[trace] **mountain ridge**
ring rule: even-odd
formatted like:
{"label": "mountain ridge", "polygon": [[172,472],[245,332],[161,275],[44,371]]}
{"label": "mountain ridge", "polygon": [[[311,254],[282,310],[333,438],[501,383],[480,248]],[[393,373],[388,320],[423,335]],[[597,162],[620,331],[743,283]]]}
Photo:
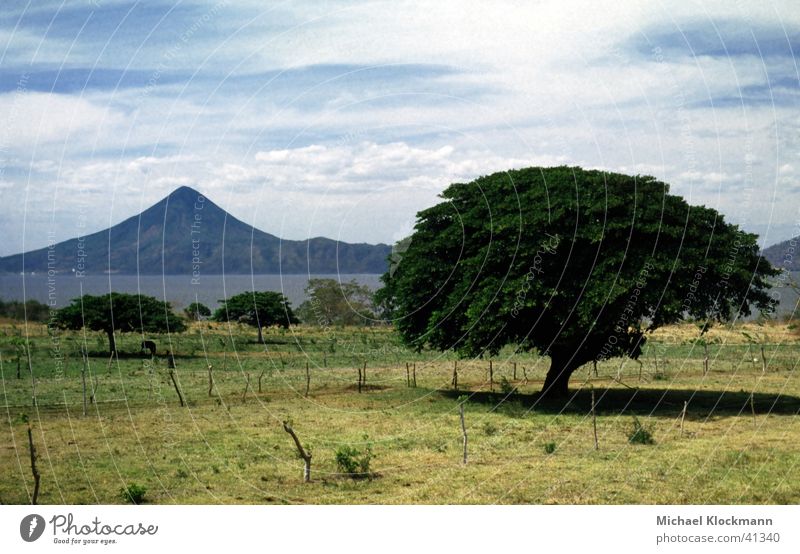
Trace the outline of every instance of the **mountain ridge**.
{"label": "mountain ridge", "polygon": [[762,255],[774,266],[779,269],[790,271],[800,271],[800,252],[797,251],[797,246],[800,241],[800,235],[775,244],[763,250]]}
{"label": "mountain ridge", "polygon": [[385,244],[347,243],[324,237],[316,237],[303,240],[285,240],[249,225],[224,210],[203,194],[188,186],[182,186],[143,211],[101,231],[63,241],[52,246],[0,258],[0,272],[10,273],[52,271],[80,275],[114,273],[119,274],[166,274],[170,275],[217,274],[265,274],[382,273],[386,270],[391,247]]}

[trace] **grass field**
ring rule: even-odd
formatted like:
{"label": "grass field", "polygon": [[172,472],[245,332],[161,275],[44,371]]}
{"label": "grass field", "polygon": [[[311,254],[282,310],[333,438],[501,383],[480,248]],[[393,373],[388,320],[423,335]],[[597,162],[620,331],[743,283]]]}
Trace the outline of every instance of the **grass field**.
{"label": "grass field", "polygon": [[[492,360],[493,380],[489,383],[489,360],[458,360],[458,391],[452,391],[453,353],[414,353],[403,348],[390,328],[326,329],[303,327],[267,333],[267,346],[256,344],[253,329],[198,322],[182,335],[155,337],[160,352],[175,352],[175,377],[187,405],[181,408],[164,356],[139,356],[140,335],[119,337],[120,358],[108,359],[106,338],[103,334],[62,333],[53,338],[42,325],[16,326],[7,321],[0,328],[0,363],[4,419],[0,449],[0,503],[29,503],[32,486],[26,419],[31,423],[41,477],[40,503],[120,503],[122,487],[134,484],[146,487],[146,503],[800,503],[800,380],[797,375],[800,344],[796,331],[782,324],[711,330],[707,373],[703,372],[704,348],[691,344],[697,329],[690,325],[662,329],[650,341],[640,362],[615,360],[581,368],[572,378],[570,402],[546,403],[536,400],[549,360],[508,348]],[[335,454],[343,445],[372,453],[368,478],[353,478],[340,473]],[[312,454],[312,482],[303,483],[303,463],[281,423],[287,419]],[[636,419],[652,434],[655,444],[632,444],[628,438]],[[90,351],[85,415],[80,344],[85,341]],[[463,465],[459,397],[464,403],[469,462]],[[27,357],[14,340],[26,333],[32,346],[29,372]],[[590,387],[595,391],[598,446],[595,450]],[[366,366],[366,382],[361,393],[357,386],[358,369]],[[416,387],[409,385],[405,364],[416,369]],[[310,391],[306,398],[306,362],[309,366]],[[688,410],[681,431],[681,413],[686,401]],[[214,384],[209,395],[209,364]],[[764,344],[764,370],[759,342]]]}

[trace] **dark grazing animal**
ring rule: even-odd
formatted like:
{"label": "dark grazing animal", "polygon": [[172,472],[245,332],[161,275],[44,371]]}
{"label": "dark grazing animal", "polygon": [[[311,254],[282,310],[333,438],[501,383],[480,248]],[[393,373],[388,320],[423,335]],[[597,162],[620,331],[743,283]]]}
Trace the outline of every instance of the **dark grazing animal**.
{"label": "dark grazing animal", "polygon": [[142,341],[141,348],[142,351],[147,350],[149,351],[151,356],[154,356],[156,353],[156,345],[154,341],[148,340]]}

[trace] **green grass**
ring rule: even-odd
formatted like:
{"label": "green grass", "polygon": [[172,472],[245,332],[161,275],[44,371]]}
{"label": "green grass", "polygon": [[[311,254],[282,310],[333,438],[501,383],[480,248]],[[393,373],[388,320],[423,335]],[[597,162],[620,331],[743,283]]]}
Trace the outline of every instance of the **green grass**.
{"label": "green grass", "polygon": [[[709,346],[710,371],[702,375],[702,349],[687,344],[678,328],[657,336],[638,362],[615,360],[600,363],[595,378],[590,365],[573,374],[570,403],[542,403],[536,398],[549,360],[508,348],[494,359],[494,387],[488,383],[487,360],[459,361],[459,391],[451,391],[453,353],[409,352],[389,328],[269,331],[267,347],[255,343],[253,330],[202,323],[183,335],[155,338],[160,351],[176,352],[176,375],[188,406],[181,409],[164,358],[141,358],[137,353],[141,336],[122,335],[117,344],[125,354],[109,363],[104,335],[91,333],[86,337],[91,355],[87,383],[96,383],[96,398],[84,418],[79,333],[66,333],[53,340],[42,326],[28,326],[34,381],[21,359],[21,379],[16,379],[16,351],[11,341],[24,328],[0,326],[1,403],[5,421],[0,446],[0,503],[27,503],[32,486],[24,413],[32,424],[42,478],[40,503],[123,503],[120,491],[133,484],[145,490],[148,504],[220,503],[798,503],[800,484],[796,479],[800,457],[800,385],[796,372],[800,346],[791,334],[768,345],[769,371],[762,374],[759,351],[752,345],[728,340]],[[348,479],[337,463],[337,452],[368,450],[370,479]],[[312,455],[312,483],[302,483],[303,463],[281,423],[287,419]],[[641,446],[628,443],[635,416],[656,439],[655,445]],[[458,397],[464,395],[470,462],[463,466]],[[595,387],[599,451],[594,449],[588,385]],[[416,364],[417,388],[407,388],[405,363]],[[367,387],[357,393],[357,369],[367,361]],[[208,363],[213,366],[214,391],[208,396]],[[310,395],[305,397],[306,361],[311,369]],[[680,415],[685,400],[689,407],[681,436]]]}

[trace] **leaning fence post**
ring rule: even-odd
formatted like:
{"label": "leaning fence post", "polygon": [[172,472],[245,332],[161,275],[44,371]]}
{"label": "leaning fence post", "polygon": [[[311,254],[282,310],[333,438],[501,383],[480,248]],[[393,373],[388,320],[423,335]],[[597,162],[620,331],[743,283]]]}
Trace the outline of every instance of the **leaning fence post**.
{"label": "leaning fence post", "polygon": [[300,456],[304,462],[304,482],[310,482],[311,474],[311,465],[312,455],[304,449],[294,431],[287,421],[283,421],[283,429],[292,437],[298,450]]}
{"label": "leaning fence post", "polygon": [[40,477],[41,477],[36,464],[37,459],[37,455],[33,441],[30,423],[28,423],[27,432],[29,443],[31,469],[34,480],[34,487],[31,504],[36,505],[37,503],[40,485]]}
{"label": "leaning fence post", "polygon": [[688,401],[684,401],[684,403],[683,408],[681,413],[680,432],[680,436],[683,437],[684,435],[684,424],[687,411],[688,407]]}
{"label": "leaning fence post", "polygon": [[462,431],[463,441],[463,454],[462,463],[467,465],[468,442],[468,438],[466,429],[465,425],[464,406],[465,398],[459,404],[460,415],[460,419]]}
{"label": "leaning fence post", "polygon": [[170,369],[169,374],[171,380],[173,384],[179,399],[180,406],[183,407],[185,406],[184,399],[179,387],[178,383],[176,379],[174,370]]}
{"label": "leaning fence post", "polygon": [[594,442],[594,449],[597,450],[599,449],[599,444],[598,439],[596,417],[596,409],[595,392],[593,386],[591,389],[591,411],[593,428]]}

